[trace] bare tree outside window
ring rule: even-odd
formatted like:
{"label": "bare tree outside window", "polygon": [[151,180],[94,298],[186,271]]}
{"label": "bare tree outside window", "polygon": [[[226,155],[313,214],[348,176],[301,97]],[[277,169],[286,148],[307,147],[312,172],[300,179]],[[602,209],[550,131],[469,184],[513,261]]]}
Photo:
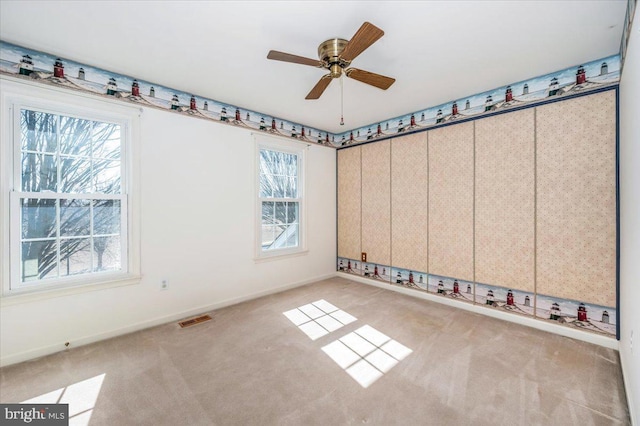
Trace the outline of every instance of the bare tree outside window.
{"label": "bare tree outside window", "polygon": [[37,111],[22,109],[20,118],[21,140],[21,253],[22,261],[21,276],[22,282],[42,279],[120,269],[121,196],[121,124],[99,122]]}
{"label": "bare tree outside window", "polygon": [[260,149],[260,191],[259,196],[261,200],[261,231],[262,251],[282,248],[297,247],[299,243],[300,212],[299,191],[299,159],[297,154],[265,149]]}

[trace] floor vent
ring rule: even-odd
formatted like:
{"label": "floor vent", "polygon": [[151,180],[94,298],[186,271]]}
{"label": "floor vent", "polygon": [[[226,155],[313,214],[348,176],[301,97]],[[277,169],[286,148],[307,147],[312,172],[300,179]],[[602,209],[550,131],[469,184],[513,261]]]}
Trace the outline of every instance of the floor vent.
{"label": "floor vent", "polygon": [[195,325],[212,319],[210,315],[202,315],[197,317],[179,322],[180,327],[182,328]]}

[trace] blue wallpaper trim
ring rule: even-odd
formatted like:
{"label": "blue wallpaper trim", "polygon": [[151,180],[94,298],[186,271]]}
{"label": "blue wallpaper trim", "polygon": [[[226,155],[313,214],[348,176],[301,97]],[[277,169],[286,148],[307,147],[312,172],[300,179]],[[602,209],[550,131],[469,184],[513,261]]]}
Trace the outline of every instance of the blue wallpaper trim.
{"label": "blue wallpaper trim", "polygon": [[616,191],[616,309],[616,339],[620,341],[620,197],[619,158],[620,132],[619,105],[619,87],[617,87],[615,100],[616,104],[616,133],[615,156],[615,169]]}
{"label": "blue wallpaper trim", "polygon": [[539,105],[548,101],[558,100],[585,93],[591,93],[600,89],[618,85],[620,77],[620,55],[615,55],[581,65],[508,85],[468,97],[463,101],[454,101],[387,120],[340,134],[337,139],[339,146],[347,146],[389,138],[400,135],[439,127],[445,124],[453,124],[467,121],[472,117],[487,116],[502,112],[514,111],[528,106]]}
{"label": "blue wallpaper trim", "polygon": [[214,100],[101,69],[69,60],[57,58],[52,55],[0,41],[0,73],[39,81],[43,83],[115,98],[144,106],[158,108],[222,123],[270,133],[331,147],[347,146],[389,138],[394,136],[465,121],[474,117],[516,110],[526,105],[539,104],[545,100],[563,98],[615,85],[619,83],[621,59],[620,55],[614,55],[552,73],[522,81],[425,109],[337,134],[248,109]]}
{"label": "blue wallpaper trim", "polygon": [[329,146],[334,146],[329,142],[333,135],[315,128],[237,106],[181,91],[124,75],[115,73],[53,56],[49,54],[0,41],[0,74],[7,74],[57,86],[114,98],[148,107],[158,108],[218,122],[293,138],[304,141]]}

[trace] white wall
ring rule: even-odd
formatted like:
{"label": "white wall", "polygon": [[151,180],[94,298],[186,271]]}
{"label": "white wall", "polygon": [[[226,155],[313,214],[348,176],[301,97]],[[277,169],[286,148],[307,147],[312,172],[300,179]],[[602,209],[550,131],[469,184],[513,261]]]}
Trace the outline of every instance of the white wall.
{"label": "white wall", "polygon": [[[307,220],[308,254],[258,263],[254,262],[255,221],[254,216],[254,143],[251,131],[149,108],[144,110],[141,120],[141,266],[143,278],[140,284],[125,286],[42,300],[1,306],[0,315],[0,361],[3,365],[62,350],[65,342],[71,342],[71,347],[141,328],[173,320],[245,299],[333,275],[335,270],[336,245],[335,210],[335,149],[312,145],[307,148]],[[161,279],[169,279],[169,290],[160,291]]]}
{"label": "white wall", "polygon": [[621,327],[620,354],[627,393],[633,424],[640,425],[640,119],[640,17],[636,7],[633,30],[628,48],[620,86],[620,226],[620,323]]}

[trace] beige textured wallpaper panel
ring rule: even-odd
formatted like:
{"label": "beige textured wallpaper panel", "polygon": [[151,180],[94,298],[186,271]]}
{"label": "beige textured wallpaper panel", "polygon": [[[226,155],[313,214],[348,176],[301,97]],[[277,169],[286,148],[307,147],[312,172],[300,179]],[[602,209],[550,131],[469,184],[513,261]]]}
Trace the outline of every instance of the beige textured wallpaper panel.
{"label": "beige textured wallpaper panel", "polygon": [[427,259],[428,249],[428,194],[427,131],[415,134],[396,138],[391,141],[391,248],[392,265],[396,267],[428,272],[428,263]]}
{"label": "beige textured wallpaper panel", "polygon": [[367,262],[390,265],[390,226],[391,221],[390,212],[390,140],[362,145],[362,251],[367,253]]}
{"label": "beige textured wallpaper panel", "polygon": [[474,140],[474,121],[431,130],[428,135],[429,189],[429,269],[429,273],[473,281],[473,218]]}
{"label": "beige textured wallpaper panel", "polygon": [[537,292],[542,294],[583,301],[606,306],[615,306],[616,250],[615,146],[615,91],[601,93],[537,107]]}
{"label": "beige textured wallpaper panel", "polygon": [[338,205],[338,256],[353,259],[360,259],[361,247],[361,147],[356,147],[337,151],[338,177],[337,199]]}
{"label": "beige textured wallpaper panel", "polygon": [[534,108],[518,111],[476,121],[476,193],[475,246],[476,282],[533,292],[535,288],[534,275],[534,254],[535,250],[534,229],[535,214],[534,205],[535,192],[534,157],[535,142],[534,121]]}

